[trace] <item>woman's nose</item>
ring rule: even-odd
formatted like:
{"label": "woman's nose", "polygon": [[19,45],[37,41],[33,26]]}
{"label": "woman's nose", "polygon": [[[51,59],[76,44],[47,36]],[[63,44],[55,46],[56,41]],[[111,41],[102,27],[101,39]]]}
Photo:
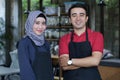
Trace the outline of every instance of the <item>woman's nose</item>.
{"label": "woman's nose", "polygon": [[39,23],[38,28],[42,28],[42,24],[40,24]]}

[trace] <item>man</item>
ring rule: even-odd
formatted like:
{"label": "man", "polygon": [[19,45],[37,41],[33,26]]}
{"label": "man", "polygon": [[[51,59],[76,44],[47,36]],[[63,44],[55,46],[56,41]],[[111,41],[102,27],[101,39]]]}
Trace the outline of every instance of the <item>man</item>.
{"label": "man", "polygon": [[86,24],[88,20],[88,7],[86,3],[76,3],[78,4],[74,4],[69,10],[68,13],[70,21],[73,27],[73,31],[61,37],[59,44],[59,52],[60,66],[62,67],[63,71],[63,76],[64,80],[101,80],[101,78],[98,70],[97,67],[99,65],[102,55],[104,43],[103,37],[101,33],[97,32],[94,31],[87,27]]}

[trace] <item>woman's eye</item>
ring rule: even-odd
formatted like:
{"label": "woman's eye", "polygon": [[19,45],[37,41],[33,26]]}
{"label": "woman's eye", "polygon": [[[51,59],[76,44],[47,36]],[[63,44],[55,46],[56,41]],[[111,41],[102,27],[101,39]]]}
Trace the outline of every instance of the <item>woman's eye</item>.
{"label": "woman's eye", "polygon": [[47,23],[43,22],[42,21],[42,25],[45,25]]}
{"label": "woman's eye", "polygon": [[45,25],[46,25],[46,22],[44,22],[36,21],[35,24],[40,25],[38,24]]}
{"label": "woman's eye", "polygon": [[36,24],[40,24],[40,22],[35,22]]}

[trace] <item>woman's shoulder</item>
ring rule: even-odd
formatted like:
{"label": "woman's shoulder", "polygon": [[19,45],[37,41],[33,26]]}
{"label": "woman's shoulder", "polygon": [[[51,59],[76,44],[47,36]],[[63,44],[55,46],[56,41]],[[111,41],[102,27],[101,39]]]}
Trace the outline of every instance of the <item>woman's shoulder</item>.
{"label": "woman's shoulder", "polygon": [[45,44],[50,45],[50,42],[47,40],[45,40]]}
{"label": "woman's shoulder", "polygon": [[46,40],[45,41],[45,45],[46,47],[50,47],[50,42]]}
{"label": "woman's shoulder", "polygon": [[28,37],[26,36],[27,37],[22,37],[18,42],[18,46],[19,44],[22,45],[26,45],[30,44],[30,41]]}
{"label": "woman's shoulder", "polygon": [[29,41],[28,37],[26,36],[27,37],[23,37],[18,41],[24,43]]}

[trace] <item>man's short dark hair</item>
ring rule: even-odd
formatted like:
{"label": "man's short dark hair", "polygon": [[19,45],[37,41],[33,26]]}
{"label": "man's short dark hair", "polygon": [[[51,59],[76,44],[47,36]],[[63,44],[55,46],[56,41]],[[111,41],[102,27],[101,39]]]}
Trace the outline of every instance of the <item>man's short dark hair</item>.
{"label": "man's short dark hair", "polygon": [[83,8],[86,12],[87,17],[88,15],[88,11],[89,7],[88,4],[87,4],[84,2],[81,2],[74,4],[69,8],[68,13],[69,18],[71,14],[71,9],[76,8]]}

